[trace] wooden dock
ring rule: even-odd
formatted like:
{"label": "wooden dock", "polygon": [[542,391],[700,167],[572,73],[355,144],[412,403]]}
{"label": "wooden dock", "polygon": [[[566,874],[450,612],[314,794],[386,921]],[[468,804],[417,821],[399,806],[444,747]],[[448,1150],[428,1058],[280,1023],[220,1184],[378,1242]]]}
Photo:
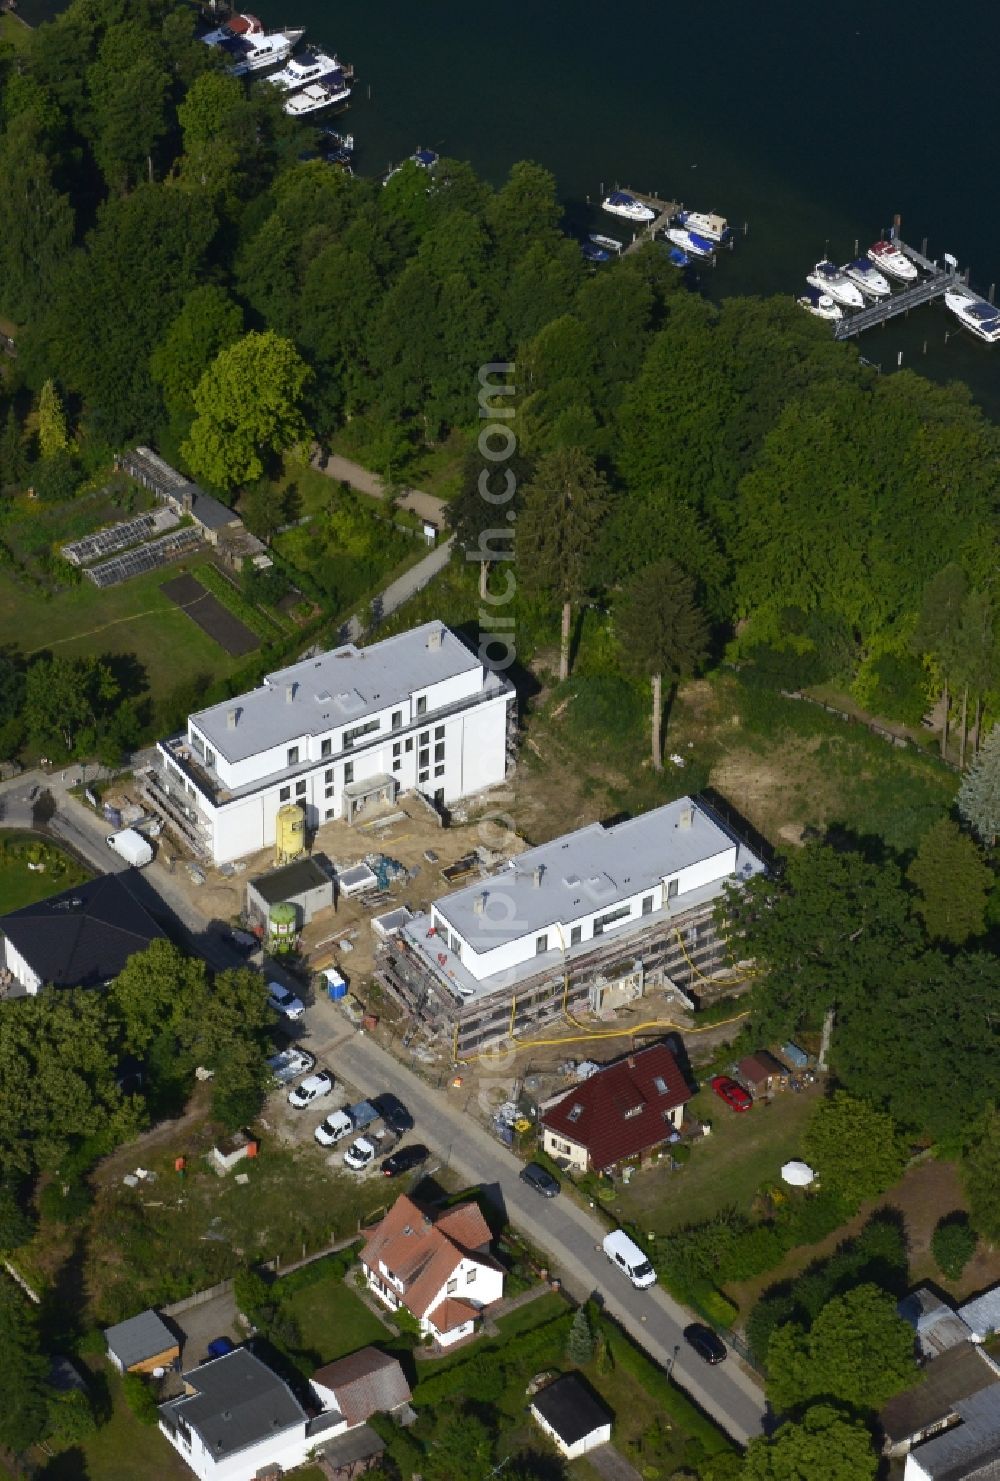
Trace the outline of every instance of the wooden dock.
{"label": "wooden dock", "polygon": [[625,187],[617,187],[633,197],[638,201],[657,212],[656,219],[640,228],[630,244],[625,247],[625,254],[636,251],[648,241],[653,240],[658,232],[662,231],[683,207],[681,203],[666,201],[654,196]]}

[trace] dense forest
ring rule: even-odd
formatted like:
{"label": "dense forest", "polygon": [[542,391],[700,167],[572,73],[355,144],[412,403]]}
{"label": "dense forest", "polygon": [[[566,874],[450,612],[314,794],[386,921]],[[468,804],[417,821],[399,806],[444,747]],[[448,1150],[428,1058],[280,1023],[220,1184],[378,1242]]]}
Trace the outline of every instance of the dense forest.
{"label": "dense forest", "polygon": [[[675,613],[696,607],[712,627],[714,651],[738,633],[729,656],[752,657],[773,682],[790,687],[836,677],[871,711],[915,724],[939,691],[960,722],[963,744],[999,684],[992,613],[998,437],[961,386],[938,387],[909,372],[880,378],[787,300],[732,299],[715,308],[688,290],[655,245],[595,274],[563,231],[555,180],[540,166],[521,162],[495,190],[463,163],[443,159],[433,176],[409,164],[387,183],[348,177],[316,155],[317,133],[288,121],[272,88],[227,77],[221,59],[195,39],[195,11],[160,0],[77,0],[55,21],[37,29],[26,52],[2,57],[0,310],[16,327],[18,354],[0,452],[7,487],[31,475],[43,497],[72,493],[73,477],[128,441],[148,440],[227,498],[268,472],[277,454],[314,436],[334,444],[347,425],[370,465],[398,480],[419,452],[477,427],[478,367],[496,359],[516,362],[520,505],[531,538],[520,542],[524,592],[557,607],[620,594],[625,631],[655,629],[660,592]],[[681,652],[630,644],[635,669],[677,677],[708,652],[697,619]],[[68,435],[41,449],[30,405],[45,392],[66,406]],[[471,459],[467,495],[454,505],[460,536],[475,545],[484,515]],[[580,494],[551,511],[567,479]]]}

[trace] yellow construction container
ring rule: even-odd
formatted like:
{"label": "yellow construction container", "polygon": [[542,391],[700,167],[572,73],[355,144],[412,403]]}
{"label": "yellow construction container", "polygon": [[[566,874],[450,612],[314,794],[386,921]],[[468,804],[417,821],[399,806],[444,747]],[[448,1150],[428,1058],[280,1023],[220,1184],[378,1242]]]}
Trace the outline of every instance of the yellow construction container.
{"label": "yellow construction container", "polygon": [[282,806],[276,814],[275,862],[279,865],[286,864],[301,856],[305,850],[305,813],[299,805],[289,803]]}

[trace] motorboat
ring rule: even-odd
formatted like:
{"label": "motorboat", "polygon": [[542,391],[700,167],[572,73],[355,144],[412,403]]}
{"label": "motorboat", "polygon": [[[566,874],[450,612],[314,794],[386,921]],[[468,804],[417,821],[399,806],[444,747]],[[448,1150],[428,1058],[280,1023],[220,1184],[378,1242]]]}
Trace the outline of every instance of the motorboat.
{"label": "motorboat", "polygon": [[299,117],[348,101],[352,89],[342,80],[338,82],[313,83],[289,97],[282,106],[285,113],[292,117]]}
{"label": "motorboat", "polygon": [[335,56],[331,56],[319,49],[309,48],[299,57],[292,57],[284,68],[270,77],[267,82],[284,92],[290,92],[314,82],[324,81],[336,73],[343,75],[343,67]]}
{"label": "motorboat", "polygon": [[890,296],[892,289],[889,281],[868,258],[859,258],[844,265],[841,271],[860,288],[865,296],[874,299]]}
{"label": "motorboat", "polygon": [[419,147],[410,158],[412,162],[420,168],[428,170],[433,170],[439,162],[440,155],[433,150]]}
{"label": "motorboat", "polygon": [[668,261],[674,266],[680,269],[686,268],[690,266],[691,259],[687,252],[678,246],[671,246],[667,252]]}
{"label": "motorboat", "polygon": [[834,263],[824,260],[816,264],[813,273],[807,276],[807,283],[833,298],[838,303],[849,308],[860,308],[864,306],[864,298],[859,287],[848,278],[842,270],[836,267]]}
{"label": "motorboat", "polygon": [[614,191],[602,201],[602,209],[606,212],[640,224],[645,224],[654,221],[657,214],[655,210],[627,192],[621,191]]}
{"label": "motorboat", "polygon": [[843,310],[828,293],[821,292],[817,287],[809,285],[803,294],[797,299],[797,303],[807,311],[817,317],[830,321],[837,321],[843,318]]}
{"label": "motorboat", "polygon": [[265,31],[262,22],[252,14],[235,15],[222,27],[202,38],[206,45],[217,47],[226,54],[229,63],[227,69],[231,75],[242,76],[262,71],[286,61],[305,33],[304,28],[285,28],[275,31]]}
{"label": "motorboat", "polygon": [[715,250],[716,244],[685,227],[677,226],[667,227],[665,234],[667,239],[689,256],[703,259],[712,257]]}
{"label": "motorboat", "polygon": [[592,233],[587,236],[589,241],[599,247],[615,255],[621,255],[624,249],[624,243],[617,239],[609,236],[597,233]]}
{"label": "motorboat", "polygon": [[898,247],[893,240],[875,242],[869,249],[867,256],[882,272],[899,281],[913,283],[918,277],[918,271],[916,266]]}
{"label": "motorboat", "polygon": [[967,288],[959,286],[947,291],[944,296],[946,306],[970,332],[983,341],[990,344],[1000,341],[1000,309],[980,298]]}
{"label": "motorboat", "polygon": [[678,213],[676,220],[681,225],[714,242],[719,243],[728,240],[731,235],[731,229],[724,218],[716,214],[684,210]]}
{"label": "motorboat", "polygon": [[607,250],[588,240],[580,244],[583,257],[588,261],[596,264],[609,262],[611,255]]}

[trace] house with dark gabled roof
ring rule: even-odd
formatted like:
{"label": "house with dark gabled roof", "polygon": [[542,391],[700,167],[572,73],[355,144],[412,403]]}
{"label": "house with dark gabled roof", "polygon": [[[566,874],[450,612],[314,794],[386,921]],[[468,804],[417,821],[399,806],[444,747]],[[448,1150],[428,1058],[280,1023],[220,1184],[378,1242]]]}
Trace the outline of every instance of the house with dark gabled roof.
{"label": "house with dark gabled roof", "polygon": [[683,1119],[683,1108],[693,1093],[672,1050],[660,1042],[607,1065],[545,1108],[541,1120],[544,1152],[572,1172],[608,1171],[626,1161],[646,1161],[653,1153],[677,1138]]}
{"label": "house with dark gabled roof", "polygon": [[117,976],[132,955],[143,951],[155,940],[166,939],[163,931],[116,874],[106,874],[64,892],[0,917],[3,963],[24,994],[34,995],[45,985],[70,988],[103,986]]}
{"label": "house with dark gabled roof", "polygon": [[434,1214],[403,1194],[370,1236],[359,1257],[370,1289],[391,1311],[404,1306],[419,1321],[421,1332],[430,1335],[442,1346],[449,1346],[474,1332],[483,1310],[503,1297],[503,1270],[489,1255],[491,1233],[478,1206],[471,1201]]}

